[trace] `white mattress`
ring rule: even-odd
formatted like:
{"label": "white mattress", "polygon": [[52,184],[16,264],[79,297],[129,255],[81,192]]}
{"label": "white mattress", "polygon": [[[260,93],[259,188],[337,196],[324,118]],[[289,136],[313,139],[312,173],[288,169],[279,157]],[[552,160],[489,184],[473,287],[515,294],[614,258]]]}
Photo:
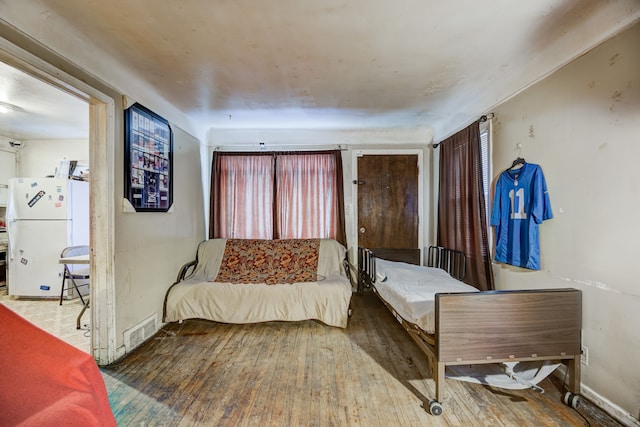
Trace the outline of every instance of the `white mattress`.
{"label": "white mattress", "polygon": [[381,259],[375,259],[377,277],[374,287],[383,299],[390,304],[401,317],[408,321],[416,324],[424,331],[431,334],[435,332],[435,316],[434,309],[436,293],[467,292],[478,292],[479,290],[453,278],[446,271],[436,268],[415,265],[399,262],[394,262]]}

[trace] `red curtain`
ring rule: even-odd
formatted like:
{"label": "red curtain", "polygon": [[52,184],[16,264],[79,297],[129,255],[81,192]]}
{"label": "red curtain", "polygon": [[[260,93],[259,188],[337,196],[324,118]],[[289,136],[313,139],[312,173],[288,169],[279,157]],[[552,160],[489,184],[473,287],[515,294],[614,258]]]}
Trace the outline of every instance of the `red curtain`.
{"label": "red curtain", "polygon": [[214,153],[211,188],[211,218],[210,237],[279,239],[302,238],[333,238],[346,246],[346,236],[344,222],[344,197],[341,151],[335,151],[286,153]]}
{"label": "red curtain", "polygon": [[488,231],[483,186],[480,147],[480,136],[479,125],[477,122],[440,143],[438,219],[438,245],[466,253],[467,263],[465,282],[481,290],[494,290],[494,285],[488,239]]}

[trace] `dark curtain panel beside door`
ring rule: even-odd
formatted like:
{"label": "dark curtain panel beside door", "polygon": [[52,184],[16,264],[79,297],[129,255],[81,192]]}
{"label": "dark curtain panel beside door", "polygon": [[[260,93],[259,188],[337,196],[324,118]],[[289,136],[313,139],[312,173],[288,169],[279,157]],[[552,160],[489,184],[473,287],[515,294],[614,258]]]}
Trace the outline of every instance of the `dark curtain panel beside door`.
{"label": "dark curtain panel beside door", "polygon": [[465,252],[467,259],[467,264],[465,282],[481,290],[494,290],[494,285],[489,248],[487,222],[484,197],[480,151],[480,136],[479,125],[477,122],[440,143],[438,219],[438,245]]}

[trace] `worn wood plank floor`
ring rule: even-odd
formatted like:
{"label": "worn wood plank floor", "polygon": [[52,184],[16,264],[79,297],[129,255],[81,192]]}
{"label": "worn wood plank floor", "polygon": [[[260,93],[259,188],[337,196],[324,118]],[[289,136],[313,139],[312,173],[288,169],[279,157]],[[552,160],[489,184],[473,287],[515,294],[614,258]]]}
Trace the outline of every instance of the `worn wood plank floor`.
{"label": "worn wood plank floor", "polygon": [[[120,426],[416,426],[578,426],[587,424],[579,413],[561,403],[561,386],[557,380],[548,378],[541,384],[547,392],[540,394],[529,390],[512,391],[448,380],[443,414],[435,418],[424,409],[435,393],[425,356],[374,295],[366,293],[353,296],[354,313],[346,330],[326,326],[314,321],[287,323],[274,322],[249,325],[230,325],[198,320],[166,325],[156,336],[122,361],[102,369],[114,414]],[[594,426],[620,425],[584,400],[579,410]]]}

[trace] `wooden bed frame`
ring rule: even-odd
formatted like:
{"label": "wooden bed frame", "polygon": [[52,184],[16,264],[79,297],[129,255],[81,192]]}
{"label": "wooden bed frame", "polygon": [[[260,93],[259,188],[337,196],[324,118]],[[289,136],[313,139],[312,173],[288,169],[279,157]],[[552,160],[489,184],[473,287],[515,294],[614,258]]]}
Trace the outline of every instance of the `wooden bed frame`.
{"label": "wooden bed frame", "polygon": [[[359,271],[358,278],[364,281],[364,286],[371,288],[397,319],[427,357],[436,388],[435,400],[429,401],[429,412],[434,415],[441,415],[444,395],[445,371],[447,366],[524,361],[538,361],[549,360],[560,361],[566,364],[569,391],[563,395],[564,404],[577,407],[580,388],[580,365],[582,312],[581,291],[573,289],[518,290],[459,293],[440,293],[435,295],[435,334],[429,334],[400,316],[392,306],[379,295],[375,287],[375,257],[397,262],[392,250],[370,250],[359,247]],[[460,258],[463,254],[438,247],[431,247],[428,258],[429,264],[451,271],[460,280]]]}

